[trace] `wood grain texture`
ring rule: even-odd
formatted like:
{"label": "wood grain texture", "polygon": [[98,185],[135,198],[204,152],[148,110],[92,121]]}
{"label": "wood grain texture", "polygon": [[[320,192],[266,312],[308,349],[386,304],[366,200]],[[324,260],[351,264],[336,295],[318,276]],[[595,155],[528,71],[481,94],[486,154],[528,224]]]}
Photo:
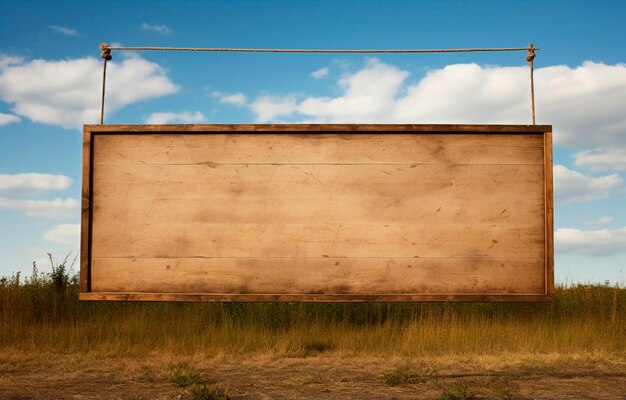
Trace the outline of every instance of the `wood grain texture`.
{"label": "wood grain texture", "polygon": [[86,292],[90,290],[89,281],[90,267],[91,231],[91,209],[90,205],[91,197],[91,176],[92,144],[91,139],[92,133],[87,130],[83,131],[83,149],[82,172],[82,188],[81,211],[81,243],[80,266],[80,276],[79,283],[81,292]]}
{"label": "wood grain texture", "polygon": [[214,301],[422,301],[463,299],[469,301],[547,301],[553,295],[551,226],[551,143],[544,127],[507,126],[391,125],[180,125],[172,126],[86,126],[94,140],[86,145],[94,155],[89,159],[92,183],[88,205],[89,226],[87,261],[81,257],[81,278],[84,266],[91,272],[91,287],[87,290],[81,285],[82,299]]}
{"label": "wood grain texture", "polygon": [[543,198],[543,166],[419,166],[398,171],[370,165],[265,166],[211,168],[185,166],[149,166],[106,168],[97,169],[93,181],[99,191],[94,193],[94,245],[91,251],[94,257],[142,256],[179,257],[211,256],[224,257],[320,257],[324,255],[354,257],[391,256],[512,256],[519,254],[542,257],[545,252],[543,206],[531,200]]}
{"label": "wood grain texture", "polygon": [[169,133],[180,132],[249,132],[253,133],[264,132],[300,132],[314,134],[321,132],[342,132],[346,133],[357,132],[378,132],[385,133],[389,132],[426,133],[450,133],[454,132],[469,133],[500,133],[521,134],[552,132],[552,127],[548,125],[478,125],[456,124],[185,124],[141,125],[123,124],[113,125],[84,125],[85,130],[96,133],[101,132],[141,133],[152,132],[165,132]]}
{"label": "wood grain texture", "polygon": [[181,302],[296,302],[323,303],[354,303],[377,302],[549,302],[553,301],[554,296],[542,294],[507,294],[503,295],[487,294],[451,294],[447,295],[437,294],[386,295],[322,294],[236,294],[180,293],[147,293],[125,292],[88,292],[79,294],[79,299],[83,301],[124,301]]}
{"label": "wood grain texture", "polygon": [[101,135],[96,137],[99,151],[94,161],[97,165],[110,164],[120,165],[153,164],[204,165],[211,167],[223,165],[286,164],[340,164],[415,165],[426,164],[463,165],[506,164],[525,165],[530,164],[543,165],[543,136],[534,134],[522,134],[518,135],[492,134],[487,142],[482,135],[454,134],[424,135],[412,135],[392,133],[374,135],[358,133],[343,135],[323,133],[313,135],[293,134],[273,134],[253,135],[236,133],[232,134],[150,134],[125,136],[121,144],[119,135]]}
{"label": "wood grain texture", "polygon": [[553,182],[552,159],[552,132],[550,131],[545,133],[544,137],[545,145],[545,163],[544,168],[545,178],[544,176],[545,184],[545,243],[546,251],[545,260],[546,264],[545,268],[546,276],[546,294],[551,296],[555,295],[554,273],[554,205]]}
{"label": "wood grain texture", "polygon": [[152,293],[167,292],[190,293],[260,294],[270,293],[291,294],[454,294],[535,294],[544,290],[544,260],[540,258],[382,258],[292,258],[171,258],[93,258],[93,290],[100,292],[145,292]]}

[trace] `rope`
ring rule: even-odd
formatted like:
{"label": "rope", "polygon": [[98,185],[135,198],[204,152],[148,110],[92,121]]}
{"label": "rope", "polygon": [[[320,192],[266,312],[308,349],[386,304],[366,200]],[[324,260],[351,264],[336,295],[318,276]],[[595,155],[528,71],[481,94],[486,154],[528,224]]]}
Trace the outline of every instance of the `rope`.
{"label": "rope", "polygon": [[[204,52],[228,52],[251,53],[355,53],[359,54],[368,53],[428,53],[450,53],[473,52],[495,52],[518,51],[527,51],[530,47],[516,48],[474,48],[452,49],[283,49],[261,48],[206,48],[184,47],[110,47],[107,45],[106,49],[118,51],[181,51]],[[540,50],[538,47],[533,50]]]}
{"label": "rope", "polygon": [[531,114],[532,124],[535,125],[535,113],[534,78],[534,59],[536,55],[535,52],[536,49],[534,48],[533,43],[529,43],[528,52],[526,59],[529,64],[530,70],[530,86],[531,108]]}
{"label": "rope", "polygon": [[107,43],[103,43],[100,45],[101,51],[101,56],[103,59],[103,71],[102,88],[100,118],[100,125],[103,125],[104,121],[104,113],[105,97],[106,79],[106,75],[107,61],[112,59],[111,53],[111,49],[109,47]]}
{"label": "rope", "polygon": [[186,47],[122,47],[116,46],[112,47],[106,43],[102,43],[100,47],[103,60],[103,72],[101,106],[100,124],[104,125],[104,112],[105,94],[107,61],[112,60],[111,51],[180,51],[203,52],[225,52],[248,53],[325,53],[366,54],[401,54],[450,53],[485,52],[499,52],[528,51],[526,59],[530,67],[530,82],[531,112],[532,124],[535,125],[534,75],[534,59],[539,48],[534,47],[531,42],[528,47],[514,48],[515,47],[506,48],[471,48],[449,49],[290,49],[256,48],[228,48]]}

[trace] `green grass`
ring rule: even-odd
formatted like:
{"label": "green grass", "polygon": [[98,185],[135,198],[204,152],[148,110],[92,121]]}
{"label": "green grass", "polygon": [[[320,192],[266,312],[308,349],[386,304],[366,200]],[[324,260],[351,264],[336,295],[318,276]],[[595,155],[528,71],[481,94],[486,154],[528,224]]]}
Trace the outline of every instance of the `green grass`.
{"label": "green grass", "polygon": [[476,394],[468,388],[466,384],[462,383],[455,383],[445,388],[439,400],[470,400],[476,398]]}
{"label": "green grass", "polygon": [[199,373],[188,365],[184,363],[178,363],[171,366],[170,371],[169,377],[171,382],[180,387],[186,387],[195,385],[199,384],[200,378]]}
{"label": "green grass", "polygon": [[204,384],[198,384],[191,386],[190,391],[192,400],[229,400],[228,392],[227,388],[220,387],[216,387],[208,386]]}
{"label": "green grass", "polygon": [[155,350],[176,355],[197,354],[209,355],[262,353],[283,356],[307,356],[333,351],[351,354],[391,355],[488,354],[525,353],[603,353],[623,357],[626,350],[626,289],[606,285],[559,287],[553,304],[459,303],[374,304],[354,304],[130,303],[79,302],[77,279],[67,274],[66,262],[57,265],[52,275],[35,272],[27,279],[14,276],[0,279],[0,348],[11,348],[19,351],[90,352],[106,355],[146,355]]}

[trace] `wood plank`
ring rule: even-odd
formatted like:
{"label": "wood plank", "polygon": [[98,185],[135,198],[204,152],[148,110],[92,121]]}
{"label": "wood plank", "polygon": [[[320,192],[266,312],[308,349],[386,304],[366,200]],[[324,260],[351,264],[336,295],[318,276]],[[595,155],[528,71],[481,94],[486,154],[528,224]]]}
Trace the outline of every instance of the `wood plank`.
{"label": "wood plank", "polygon": [[455,124],[166,124],[162,125],[112,124],[110,125],[84,125],[84,129],[94,132],[166,132],[170,133],[177,132],[283,132],[287,131],[310,132],[314,133],[328,131],[351,132],[429,132],[498,133],[502,132],[511,133],[522,133],[535,132],[541,134],[552,131],[552,127],[548,125],[485,125],[465,124],[461,125]]}
{"label": "wood plank", "polygon": [[79,294],[79,300],[84,301],[125,301],[179,302],[287,302],[332,303],[396,302],[552,302],[555,296],[543,294],[506,294],[502,295],[488,294],[456,294],[444,295],[438,294],[424,295],[420,294],[394,295],[366,295],[314,294],[310,295],[294,294],[214,294],[182,293],[149,293],[119,292],[91,292]]}
{"label": "wood plank", "polygon": [[207,224],[190,227],[172,222],[168,223],[157,223],[147,226],[139,224],[108,231],[94,227],[94,241],[92,253],[94,257],[279,257],[374,257],[379,256],[418,257],[453,257],[482,256],[513,257],[517,256],[544,257],[545,251],[543,230],[512,227],[470,227],[466,225],[441,227],[437,229],[403,225],[381,225],[365,223],[339,226],[315,224],[281,224],[269,226],[254,224]]}
{"label": "wood plank", "polygon": [[417,167],[349,166],[263,166],[207,168],[202,166],[105,166],[99,167],[95,174],[94,213],[98,223],[118,224],[118,218],[126,218],[125,223],[149,224],[153,221],[175,221],[189,223],[274,223],[278,220],[293,223],[307,222],[313,219],[337,223],[358,221],[363,219],[390,222],[404,221],[411,222],[445,224],[451,220],[475,223],[492,223],[504,222],[544,228],[544,220],[536,213],[543,210],[543,166],[421,166]]}
{"label": "wood plank", "polygon": [[377,165],[277,165],[227,165],[221,166],[183,165],[101,165],[94,174],[94,184],[98,189],[95,195],[105,195],[108,190],[135,184],[143,186],[143,191],[153,187],[160,188],[162,193],[171,197],[173,192],[187,198],[202,197],[213,192],[233,192],[248,196],[260,190],[274,190],[285,194],[291,192],[309,192],[313,193],[345,191],[362,195],[374,192],[391,197],[399,192],[408,192],[425,197],[437,195],[447,198],[490,198],[499,193],[516,198],[544,198],[543,165],[399,165],[395,166]]}
{"label": "wood plank", "polygon": [[534,134],[515,135],[419,134],[334,134],[323,133],[315,135],[285,134],[246,135],[242,134],[162,134],[96,135],[95,139],[99,151],[95,154],[94,163],[98,167],[104,164],[175,164],[204,165],[215,167],[225,164],[329,164],[431,164],[543,164],[543,136]]}
{"label": "wood plank", "polygon": [[450,294],[457,293],[468,294],[543,293],[545,285],[543,277],[544,263],[543,258],[505,259],[481,258],[446,258],[414,259],[410,258],[372,259],[328,258],[214,259],[173,259],[151,258],[136,259],[93,258],[94,291],[111,292],[141,292],[156,293],[163,292],[196,293],[260,294],[268,293],[279,294]]}
{"label": "wood plank", "polygon": [[83,133],[83,147],[82,170],[82,188],[81,221],[81,243],[79,283],[81,292],[85,292],[90,290],[89,282],[90,268],[90,259],[91,233],[91,208],[90,204],[91,196],[91,174],[92,170],[91,166],[92,152],[91,132],[85,130]]}
{"label": "wood plank", "polygon": [[545,168],[544,166],[545,175],[544,179],[545,183],[545,233],[546,253],[545,260],[546,264],[545,268],[546,278],[546,294],[552,296],[555,294],[554,276],[554,216],[553,181],[552,145],[552,132],[546,132],[544,137],[545,141]]}
{"label": "wood plank", "polygon": [[[423,227],[475,225],[481,224],[500,229],[510,225],[526,228],[544,229],[545,222],[542,217],[544,198],[526,198],[516,199],[499,196],[492,198],[451,199],[444,202],[438,197],[422,197],[409,193],[400,201],[394,201],[377,193],[368,193],[359,199],[356,195],[340,194],[331,194],[327,196],[315,196],[318,200],[314,202],[306,202],[306,194],[290,192],[279,198],[271,198],[270,191],[257,193],[248,200],[234,194],[214,192],[204,197],[190,197],[184,193],[164,193],[157,190],[141,190],[143,185],[130,186],[118,185],[120,191],[128,194],[129,200],[110,193],[99,195],[97,199],[96,216],[98,224],[104,229],[126,228],[132,226],[147,226],[162,222],[191,225],[208,224],[273,224],[280,220],[290,224],[307,224],[313,221],[320,221],[326,224],[336,226],[362,221],[373,221],[381,225],[392,224],[419,225]],[[374,211],[367,206],[371,204],[381,204],[387,206]],[[122,219],[125,226],[119,226]]]}

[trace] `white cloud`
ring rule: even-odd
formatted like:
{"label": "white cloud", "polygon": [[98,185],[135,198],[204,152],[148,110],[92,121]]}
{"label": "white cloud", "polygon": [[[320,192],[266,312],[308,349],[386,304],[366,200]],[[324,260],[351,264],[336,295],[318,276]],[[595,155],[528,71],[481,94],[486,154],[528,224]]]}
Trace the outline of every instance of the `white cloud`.
{"label": "white cloud", "polygon": [[609,216],[604,216],[596,220],[586,221],[585,224],[590,225],[605,225],[609,224],[613,222],[614,218]]}
{"label": "white cloud", "polygon": [[[626,146],[622,148],[594,149],[576,153],[574,157],[574,164],[581,167],[585,167],[593,171],[626,171]],[[626,136],[626,129],[621,134]]]}
{"label": "white cloud", "polygon": [[256,121],[260,123],[268,122],[273,120],[277,117],[291,114],[297,110],[297,102],[294,96],[273,96],[265,95],[259,97],[249,105],[250,109],[256,114]]}
{"label": "white cloud", "polygon": [[409,73],[395,67],[382,63],[376,59],[369,59],[364,68],[352,75],[340,79],[339,85],[344,91],[344,95],[336,98],[320,97],[308,97],[297,106],[297,111],[320,122],[374,122],[383,120],[392,115],[397,104],[396,97]]}
{"label": "white cloud", "polygon": [[247,101],[247,97],[243,93],[239,92],[234,93],[230,94],[226,94],[219,92],[214,92],[210,95],[219,99],[220,103],[233,105],[241,107],[246,105]]}
{"label": "white cloud", "polygon": [[0,70],[1,70],[6,67],[11,65],[15,65],[23,63],[23,58],[18,56],[11,56],[0,52]]}
{"label": "white cloud", "polygon": [[159,112],[150,114],[146,120],[146,124],[168,124],[177,123],[188,124],[199,123],[205,121],[205,117],[202,113],[198,111],[194,113],[184,111],[179,113],[163,112]]}
{"label": "white cloud", "polygon": [[173,31],[169,26],[163,24],[159,25],[151,24],[145,22],[141,24],[141,29],[147,31],[153,31],[163,35],[168,35],[174,32]]}
{"label": "white cloud", "polygon": [[319,69],[315,71],[314,71],[310,74],[312,78],[319,79],[328,76],[329,72],[329,68],[327,67],[323,67]]}
{"label": "white cloud", "polygon": [[33,200],[11,199],[0,197],[0,209],[6,209],[19,211],[28,216],[36,217],[57,218],[62,218],[75,217],[78,215],[79,203],[77,200],[71,198],[63,199],[58,198],[51,200]]}
{"label": "white cloud", "polygon": [[539,84],[537,88],[538,110],[541,120],[554,124],[556,142],[572,148],[586,149],[598,147],[598,143],[607,146],[613,145],[626,146],[626,114],[623,110],[626,106],[626,64],[609,65],[587,61],[575,69],[564,66],[547,67],[539,69],[538,80]]}
{"label": "white cloud", "polygon": [[[530,117],[528,66],[515,67],[481,66],[474,64],[457,64],[430,71],[419,82],[412,84],[405,82],[410,73],[371,58],[363,68],[339,81],[340,95],[335,97],[305,97],[296,102],[293,94],[277,94],[269,98],[265,94],[249,105],[260,121],[272,121],[288,117],[316,122],[350,122],[354,123],[373,122],[396,123],[478,123],[529,124]],[[626,148],[626,64],[609,65],[587,61],[578,67],[556,66],[535,69],[537,122],[554,125],[554,142],[580,151],[601,146]],[[278,102],[274,100],[288,98],[293,102]],[[272,112],[258,105],[270,106]]]}
{"label": "white cloud", "polygon": [[[259,114],[258,108],[250,107],[256,113],[259,120],[267,121],[293,114],[298,114],[315,122],[347,122],[359,123],[368,122],[406,123],[485,122],[475,111],[481,109],[480,100],[476,101],[475,88],[484,84],[490,88],[488,97],[495,98],[492,102],[505,106],[501,98],[508,88],[502,83],[510,81],[514,69],[498,69],[499,74],[491,79],[495,82],[484,82],[488,73],[475,64],[464,64],[449,66],[441,70],[432,71],[416,85],[405,85],[409,73],[375,59],[368,59],[365,66],[354,74],[343,77],[339,82],[339,88],[344,92],[335,98],[323,97],[308,97],[297,104],[293,95],[283,96],[261,96],[252,105],[259,101],[263,104],[285,104],[282,108],[274,107],[272,113]],[[284,98],[293,100],[287,104],[274,100]],[[493,118],[486,118],[487,122],[494,123]],[[506,118],[510,118],[511,113],[507,112]],[[484,110],[485,118],[489,110]],[[498,115],[497,111],[490,114]]]}
{"label": "white cloud", "polygon": [[21,122],[21,118],[15,115],[0,113],[0,127],[6,125],[13,123]]}
{"label": "white cloud", "polygon": [[408,73],[397,68],[380,62],[376,59],[368,59],[364,68],[352,75],[346,76],[339,81],[339,86],[345,94],[336,98],[324,97],[307,97],[299,103],[295,95],[278,96],[262,95],[250,104],[250,108],[257,116],[257,122],[268,122],[289,116],[299,115],[318,123],[331,122],[377,122],[392,119],[398,95],[404,81],[408,77]]}
{"label": "white cloud", "polygon": [[[35,122],[71,128],[79,128],[85,123],[96,123],[99,119],[102,65],[101,60],[91,57],[57,61],[37,60],[17,63],[13,60],[0,70],[0,99],[13,105],[12,112],[28,118]],[[112,113],[130,104],[155,98],[176,92],[178,88],[172,83],[158,64],[147,61],[139,57],[130,57],[117,62],[108,62],[106,107],[107,113]]]}
{"label": "white cloud", "polygon": [[74,245],[78,245],[80,237],[80,224],[59,224],[53,228],[44,232],[43,237],[46,240],[58,243],[65,244]]}
{"label": "white cloud", "polygon": [[41,194],[49,191],[62,190],[69,188],[72,183],[72,179],[64,175],[58,175],[35,173],[23,173],[19,174],[0,174],[0,194],[23,195],[32,195]]}
{"label": "white cloud", "polygon": [[619,175],[615,174],[597,177],[593,177],[581,174],[581,173],[567,168],[561,165],[555,165],[553,170],[554,176],[554,188],[556,202],[562,204],[570,204],[580,202],[590,201],[609,197],[610,190],[622,185],[623,181]]}
{"label": "white cloud", "polygon": [[557,229],[555,233],[555,246],[557,251],[562,252],[571,252],[599,257],[622,253],[626,253],[626,227],[614,230],[608,229],[585,231],[569,228],[565,228]]}
{"label": "white cloud", "polygon": [[[585,149],[598,144],[626,146],[626,115],[623,111],[626,104],[626,66],[619,64],[613,66],[586,61],[580,67],[554,66],[536,69],[536,106],[538,123],[553,124],[555,133],[554,138],[556,143],[572,148]],[[399,100],[394,120],[406,122],[411,120],[439,122],[500,123],[510,123],[525,124],[529,122],[528,67],[483,67],[473,64],[451,65],[431,72],[420,83],[408,87],[406,96]]]}
{"label": "white cloud", "polygon": [[48,27],[54,32],[69,36],[77,36],[79,35],[77,31],[63,26],[55,25],[49,25]]}
{"label": "white cloud", "polygon": [[422,122],[430,121],[436,123],[528,123],[529,119],[528,83],[527,70],[523,67],[482,67],[475,64],[448,65],[442,69],[430,71],[421,81],[408,87],[405,95],[399,99],[394,110],[394,119],[405,122],[416,120]]}

